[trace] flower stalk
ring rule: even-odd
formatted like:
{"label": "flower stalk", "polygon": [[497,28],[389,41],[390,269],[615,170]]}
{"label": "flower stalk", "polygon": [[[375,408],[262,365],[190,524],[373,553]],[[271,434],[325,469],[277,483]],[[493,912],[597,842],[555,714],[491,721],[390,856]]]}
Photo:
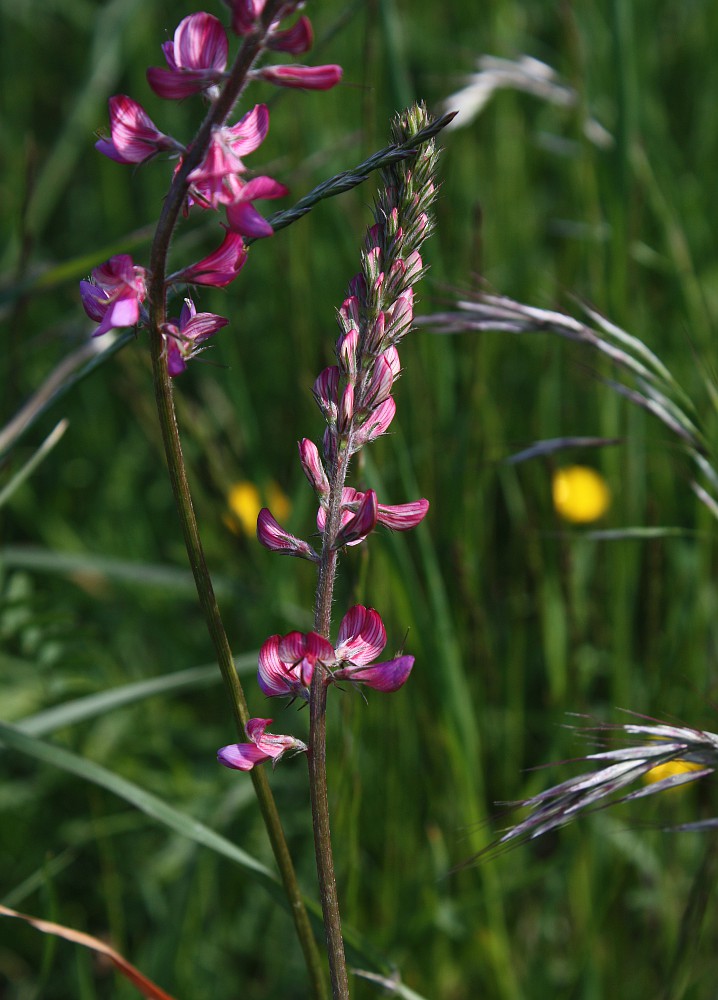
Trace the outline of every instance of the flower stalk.
{"label": "flower stalk", "polygon": [[[200,603],[238,730],[242,733],[250,717],[246,699],[237,674],[204,554],[181,445],[162,331],[166,320],[167,257],[171,239],[189,188],[188,176],[202,161],[209,147],[213,127],[224,123],[245,86],[250,69],[263,49],[269,29],[282,4],[281,0],[268,0],[261,17],[262,31],[245,37],[227,81],[208,113],[171,186],[161,212],[150,252],[151,276],[148,299],[152,365],[156,404],[170,480],[183,536]],[[280,873],[307,967],[312,996],[320,1000],[327,996],[322,965],[268,780],[263,770],[254,768],[251,776],[262,815]]]}

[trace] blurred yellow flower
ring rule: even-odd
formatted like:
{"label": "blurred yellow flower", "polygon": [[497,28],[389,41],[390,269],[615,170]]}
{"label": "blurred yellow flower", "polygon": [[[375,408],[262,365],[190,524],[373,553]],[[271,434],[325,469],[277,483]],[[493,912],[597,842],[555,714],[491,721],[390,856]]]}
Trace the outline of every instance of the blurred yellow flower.
{"label": "blurred yellow flower", "polygon": [[553,502],[556,512],[565,520],[574,523],[586,523],[594,521],[603,516],[610,506],[611,496],[608,485],[603,477],[595,470],[589,467],[577,465],[557,470],[553,475],[552,490]]}
{"label": "blurred yellow flower", "polygon": [[[655,783],[664,779],[689,772],[703,769],[701,764],[685,761],[676,760],[657,765],[649,770],[643,777],[643,781],[647,784]],[[683,786],[679,785],[671,791],[680,790]]]}
{"label": "blurred yellow flower", "polygon": [[248,481],[240,481],[232,486],[228,494],[228,501],[229,513],[224,519],[225,524],[236,534],[244,533],[249,536],[255,535],[258,514],[263,506],[268,506],[277,520],[281,521],[287,517],[291,510],[291,502],[279,487],[271,481],[266,488],[266,504],[259,490],[254,484]]}

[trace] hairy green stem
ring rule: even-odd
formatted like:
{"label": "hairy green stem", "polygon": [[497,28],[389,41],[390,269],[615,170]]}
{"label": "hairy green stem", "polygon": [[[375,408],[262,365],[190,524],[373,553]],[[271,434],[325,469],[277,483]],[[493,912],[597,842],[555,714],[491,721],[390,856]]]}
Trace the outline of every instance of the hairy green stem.
{"label": "hairy green stem", "polygon": [[[208,148],[213,127],[225,121],[245,84],[249,70],[262,50],[266,33],[281,4],[281,0],[269,0],[263,13],[263,31],[247,37],[240,50],[221,94],[208,113],[168,192],[156,230],[150,254],[151,277],[148,301],[150,322],[152,368],[158,415],[172,488],[190,565],[193,573],[199,599],[238,730],[242,735],[250,713],[236,670],[206,562],[192,501],[163,345],[162,328],[166,320],[166,281],[168,248],[188,189],[187,175],[200,163]],[[311,995],[317,1000],[326,1000],[327,995],[322,964],[285,839],[275,802],[264,769],[253,769],[251,775],[261,812],[279,870],[308,970]]]}
{"label": "hairy green stem", "polygon": [[[326,757],[326,703],[327,689],[323,670],[317,669],[313,674],[310,695],[310,729],[308,758],[315,852],[331,979],[334,1000],[349,1000],[348,981],[332,850],[327,792]],[[338,559],[337,552],[332,546],[340,525],[342,491],[349,465],[348,450],[339,453],[332,472],[326,524],[325,525],[315,604],[314,626],[317,632],[328,640],[330,633],[332,600]]]}

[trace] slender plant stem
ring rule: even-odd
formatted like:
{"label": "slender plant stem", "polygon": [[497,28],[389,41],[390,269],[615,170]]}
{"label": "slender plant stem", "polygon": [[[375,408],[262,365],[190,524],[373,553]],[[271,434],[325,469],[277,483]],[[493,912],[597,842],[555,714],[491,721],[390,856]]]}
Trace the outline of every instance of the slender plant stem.
{"label": "slender plant stem", "polygon": [[[265,35],[281,4],[281,0],[269,0],[262,15],[263,30],[245,39],[220,95],[208,113],[168,192],[157,227],[150,254],[150,271],[149,310],[153,375],[158,415],[172,488],[190,565],[193,573],[199,599],[238,729],[242,735],[249,716],[247,704],[236,670],[204,555],[183,455],[161,332],[166,319],[166,267],[169,244],[188,189],[187,175],[200,163],[208,148],[213,127],[225,121],[245,85],[248,71],[262,50]],[[264,769],[253,769],[251,775],[261,812],[280,873],[308,970],[311,994],[317,1000],[326,1000],[327,996],[322,964],[285,839],[274,799]]]}
{"label": "slender plant stem", "polygon": [[[349,1000],[349,989],[331,842],[327,789],[326,758],[326,699],[327,691],[322,670],[318,669],[313,673],[310,698],[309,774],[316,862],[329,961],[333,1000]],[[341,496],[349,464],[348,450],[339,454],[332,473],[326,523],[324,533],[315,605],[315,630],[325,638],[329,638],[331,619],[331,608],[338,558],[332,543],[339,529],[341,509]]]}

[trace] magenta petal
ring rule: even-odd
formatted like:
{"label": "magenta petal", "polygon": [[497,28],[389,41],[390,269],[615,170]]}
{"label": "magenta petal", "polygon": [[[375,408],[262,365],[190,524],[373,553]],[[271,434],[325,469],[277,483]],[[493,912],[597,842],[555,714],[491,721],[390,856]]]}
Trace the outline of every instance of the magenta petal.
{"label": "magenta petal", "polygon": [[108,317],[111,319],[109,326],[119,328],[133,326],[139,321],[139,304],[135,297],[120,298],[111,306],[106,315],[106,322]]}
{"label": "magenta petal", "polygon": [[223,243],[212,253],[205,258],[173,275],[171,279],[174,283],[180,281],[192,284],[198,284],[216,287],[224,287],[232,281],[239,273],[246,262],[248,253],[241,236],[233,232],[227,232]]}
{"label": "magenta petal", "polygon": [[291,672],[291,664],[285,663],[279,655],[280,635],[275,635],[268,638],[261,647],[258,659],[258,683],[264,694],[269,697],[299,694],[296,690],[297,684]]}
{"label": "magenta petal", "polygon": [[181,374],[186,370],[187,366],[186,362],[181,352],[178,341],[171,337],[167,337],[165,343],[167,358],[168,373],[170,377],[175,377]]}
{"label": "magenta petal", "polygon": [[180,327],[181,332],[186,339],[191,341],[196,344],[201,343],[207,339],[220,329],[228,324],[229,320],[216,314],[206,313],[198,313],[191,318],[185,325]]}
{"label": "magenta petal", "polygon": [[298,64],[292,64],[283,66],[268,66],[256,71],[256,76],[268,82],[281,86],[299,89],[326,90],[331,89],[339,83],[342,77],[342,68],[337,65],[306,66]]}
{"label": "magenta petal", "polygon": [[289,662],[297,662],[307,657],[327,663],[334,662],[334,650],[331,644],[321,636],[314,632],[304,633],[293,631],[282,638],[279,643],[279,654],[282,659]]}
{"label": "magenta petal", "polygon": [[221,73],[227,65],[228,45],[226,34],[222,23],[214,16],[205,12],[198,12],[184,18],[177,27],[174,37],[174,56],[177,67],[189,69],[213,69]]}
{"label": "magenta petal", "polygon": [[231,229],[245,236],[253,238],[263,238],[273,235],[274,230],[267,220],[248,201],[227,205],[227,220]]}
{"label": "magenta petal", "polygon": [[268,755],[253,744],[235,744],[220,748],[217,753],[217,758],[220,763],[229,768],[244,771],[250,771],[255,765],[270,759]]}
{"label": "magenta petal", "polygon": [[284,529],[276,520],[267,508],[263,508],[258,515],[257,526],[257,537],[259,541],[265,548],[278,553],[308,559],[315,562],[319,562],[319,556],[310,544],[300,539]]}
{"label": "magenta petal", "polygon": [[355,665],[363,666],[372,662],[383,650],[386,644],[386,632],[380,615],[373,609],[368,609],[358,604],[345,615],[340,625],[335,653],[337,660],[349,660]]}
{"label": "magenta petal", "polygon": [[310,439],[304,438],[299,444],[300,461],[306,476],[319,498],[326,498],[329,494],[329,482],[316,445]]}
{"label": "magenta petal", "polygon": [[251,201],[259,199],[275,199],[283,197],[289,193],[289,189],[284,185],[270,177],[266,176],[257,176],[246,182],[242,191],[241,200],[246,201]]}
{"label": "magenta petal", "polygon": [[146,78],[152,90],[160,97],[167,100],[180,100],[206,89],[215,82],[212,78],[208,79],[207,72],[175,71],[158,67],[149,67],[146,72]]}
{"label": "magenta petal", "polygon": [[393,398],[389,397],[372,409],[359,429],[355,434],[353,440],[353,446],[357,449],[375,440],[387,431],[396,413],[396,405]]}
{"label": "magenta petal", "polygon": [[228,134],[233,152],[239,157],[255,151],[265,139],[269,128],[269,113],[266,105],[256,105],[251,111],[244,115],[240,121],[226,130]]}
{"label": "magenta petal", "polygon": [[368,490],[361,499],[358,510],[340,529],[332,544],[335,549],[345,545],[357,544],[365,539],[368,534],[373,530],[377,522],[378,507],[376,493],[372,490]]}
{"label": "magenta petal", "polygon": [[113,159],[126,163],[140,163],[156,154],[159,150],[176,148],[177,144],[159,131],[142,107],[134,100],[124,95],[117,95],[109,99],[111,139],[111,145],[105,139],[96,144],[96,148]]}
{"label": "magenta petal", "polygon": [[345,679],[357,683],[361,683],[385,693],[396,691],[407,681],[416,659],[412,656],[402,656],[393,660],[380,663],[370,667],[349,667],[336,671],[332,677],[336,679]]}
{"label": "magenta petal", "polygon": [[273,31],[269,36],[266,44],[271,50],[288,52],[294,55],[302,54],[310,49],[313,43],[313,31],[310,20],[305,16],[301,16],[294,26],[287,29]]}
{"label": "magenta petal", "polygon": [[422,499],[410,503],[398,505],[378,505],[378,522],[394,530],[408,530],[417,526],[425,517],[430,505],[428,500]]}

